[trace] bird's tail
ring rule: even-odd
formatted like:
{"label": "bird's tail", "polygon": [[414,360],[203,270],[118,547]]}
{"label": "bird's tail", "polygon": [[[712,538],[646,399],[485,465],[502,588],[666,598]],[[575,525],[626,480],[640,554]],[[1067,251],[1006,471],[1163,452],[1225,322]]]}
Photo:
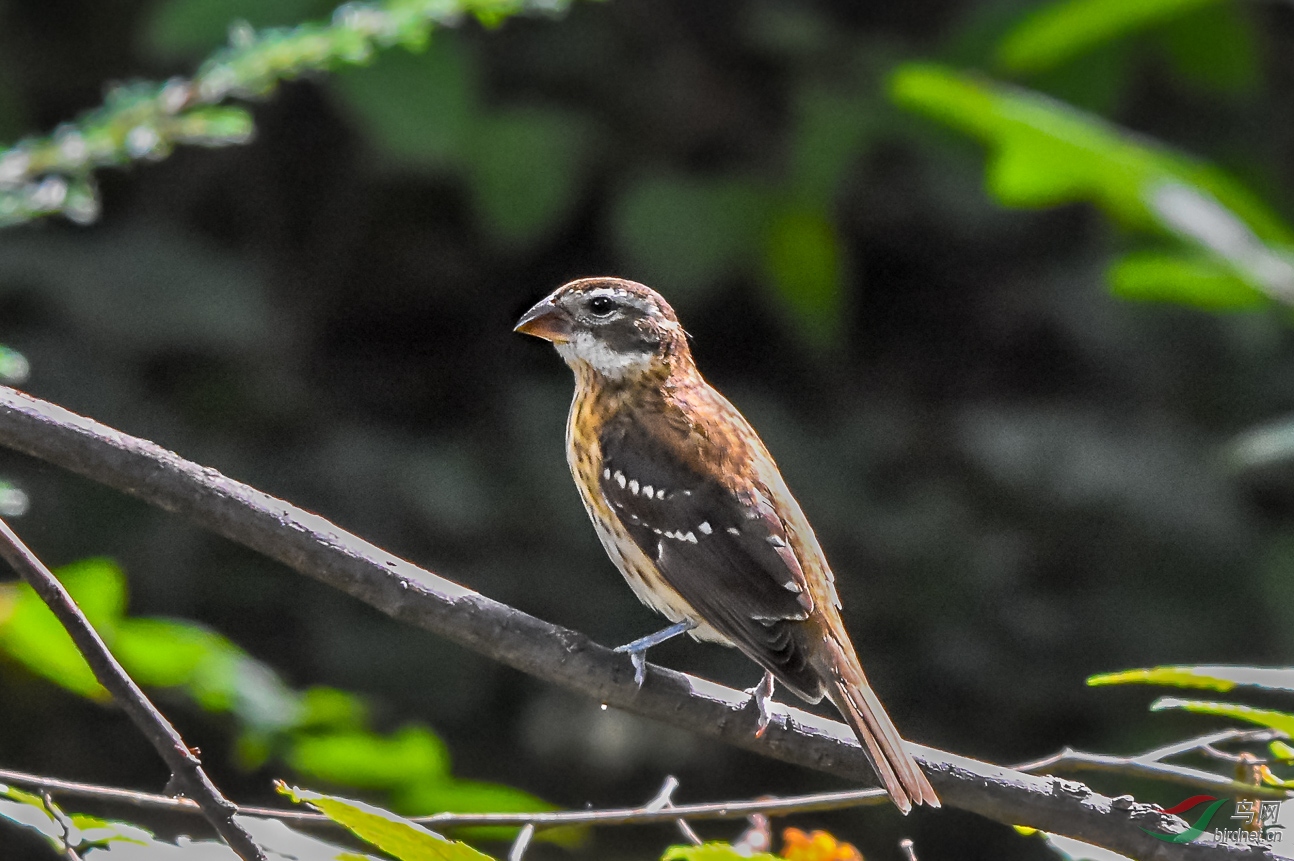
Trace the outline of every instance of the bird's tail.
{"label": "bird's tail", "polygon": [[879,778],[894,804],[906,815],[914,804],[925,804],[935,808],[940,807],[940,802],[931,785],[913,757],[904,749],[904,742],[866,678],[851,648],[828,635],[828,648],[835,653],[826,677],[831,680],[827,687],[827,695],[854,731]]}

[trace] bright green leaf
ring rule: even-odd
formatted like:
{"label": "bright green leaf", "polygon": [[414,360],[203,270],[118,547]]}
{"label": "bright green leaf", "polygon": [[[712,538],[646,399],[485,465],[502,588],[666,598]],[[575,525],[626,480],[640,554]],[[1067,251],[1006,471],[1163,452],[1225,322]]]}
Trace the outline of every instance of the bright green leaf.
{"label": "bright green leaf", "polygon": [[304,736],[294,739],[286,758],[289,765],[298,772],[336,784],[355,787],[391,789],[449,776],[449,755],[442,741],[422,726],[407,726],[386,738],[365,732],[341,732],[329,734]]}
{"label": "bright green leaf", "polygon": [[308,803],[361,838],[402,861],[490,861],[489,857],[463,843],[449,840],[416,824],[376,807],[360,802],[300,789],[279,784],[279,791],[297,803]]}
{"label": "bright green leaf", "polygon": [[35,830],[51,840],[57,846],[61,846],[62,828],[46,809],[42,799],[18,789],[0,783],[0,816],[16,824]]}
{"label": "bright green leaf", "polygon": [[997,50],[997,62],[1005,70],[1020,73],[1038,72],[1054,67],[1108,41],[1176,18],[1188,12],[1219,2],[1219,0],[1063,0],[1042,7],[1027,16],[1004,37]]}
{"label": "bright green leaf", "polygon": [[[0,650],[32,671],[77,694],[101,701],[108,701],[111,697],[99,684],[66,631],[40,598],[25,583],[0,587]],[[63,567],[55,573],[103,639],[111,645],[126,602],[126,585],[123,573],[110,559],[89,559]]]}
{"label": "bright green leaf", "polygon": [[1139,669],[1095,675],[1086,680],[1089,686],[1137,683],[1167,685],[1183,688],[1207,689],[1222,692],[1230,691],[1238,686],[1256,687],[1269,690],[1294,691],[1294,669],[1209,665],[1205,666],[1166,666],[1147,669]]}
{"label": "bright green leaf", "polygon": [[1269,742],[1269,750],[1274,758],[1284,763],[1288,764],[1294,761],[1294,747],[1283,741],[1278,739]]}
{"label": "bright green leaf", "polygon": [[718,842],[710,842],[699,846],[691,845],[676,845],[668,847],[660,861],[780,861],[777,856],[766,853],[750,853],[739,850],[728,843]]}
{"label": "bright green leaf", "polygon": [[1248,310],[1270,306],[1270,300],[1237,274],[1235,270],[1215,258],[1155,252],[1137,252],[1125,256],[1111,266],[1108,277],[1113,293],[1126,299],[1177,303],[1212,311],[1233,310]]}
{"label": "bright green leaf", "polygon": [[14,349],[0,345],[0,382],[10,386],[19,385],[27,381],[30,373],[30,365],[26,357]]}
{"label": "bright green leaf", "polygon": [[1159,196],[1165,187],[1186,186],[1202,199],[1215,203],[1266,243],[1294,245],[1294,231],[1277,214],[1221,170],[1117,129],[1103,121],[1038,94],[932,64],[901,64],[890,80],[890,96],[901,106],[939,120],[987,143],[992,148],[987,173],[988,190],[1005,206],[1029,208],[1091,200],[1124,225],[1177,237],[1180,231],[1159,211]]}
{"label": "bright green leaf", "polygon": [[478,122],[467,158],[474,201],[488,230],[502,240],[516,244],[531,242],[556,229],[575,201],[579,187],[580,166],[591,130],[575,116],[553,110],[533,108],[515,108],[483,116]]}
{"label": "bright green leaf", "polygon": [[171,620],[147,618],[123,620],[119,625],[113,648],[114,654],[136,681],[145,686],[172,687],[191,683],[200,664],[214,653],[232,647],[225,638],[194,624]]}
{"label": "bright green leaf", "polygon": [[1294,737],[1294,715],[1269,709],[1260,709],[1238,704],[1185,700],[1174,698],[1162,698],[1151,705],[1150,710],[1155,711],[1179,709],[1195,713],[1208,714],[1234,718],[1278,730]]}
{"label": "bright green leaf", "polygon": [[841,332],[843,293],[843,260],[835,228],[823,212],[804,209],[788,209],[777,214],[771,221],[764,242],[764,257],[766,269],[779,296],[811,343],[822,348],[838,342]]}
{"label": "bright green leaf", "polygon": [[301,713],[297,726],[302,729],[329,729],[336,730],[357,729],[362,727],[367,718],[367,709],[362,699],[352,694],[328,686],[312,686],[303,693],[301,701]]}
{"label": "bright green leaf", "polygon": [[631,269],[646,281],[674,295],[700,292],[722,277],[748,268],[758,257],[762,236],[766,231],[772,196],[749,179],[735,178],[715,180],[679,175],[648,176],[631,185],[622,195],[611,218],[617,242],[627,258]]}

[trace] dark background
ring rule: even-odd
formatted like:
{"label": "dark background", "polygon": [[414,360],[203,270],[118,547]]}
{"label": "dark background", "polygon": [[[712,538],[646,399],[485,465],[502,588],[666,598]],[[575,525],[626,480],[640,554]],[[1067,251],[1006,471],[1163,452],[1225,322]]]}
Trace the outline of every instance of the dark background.
{"label": "dark background", "polygon": [[[749,1],[577,3],[563,20],[513,20],[494,32],[469,23],[416,58],[394,49],[370,69],[288,84],[254,109],[258,138],[244,148],[179,150],[163,162],[101,173],[104,214],[91,228],[51,221],[0,233],[0,341],[31,359],[30,391],[315,511],[391,551],[495,598],[614,646],[656,629],[597,545],[564,466],[563,425],[573,382],[549,346],[510,332],[530,303],[571,277],[609,273],[657,285],[680,311],[702,371],[748,415],[772,449],[834,563],[848,622],[873,681],[906,737],[1006,764],[1063,747],[1128,753],[1214,727],[1208,718],[1146,713],[1153,689],[1087,689],[1086,675],[1160,663],[1290,663],[1291,510],[1281,474],[1236,471],[1224,455],[1235,435],[1294,410],[1294,342],[1280,312],[1217,315],[1111,297],[1102,270],[1129,239],[1089,206],[1008,212],[984,194],[980,148],[886,103],[883,76],[899,60],[930,57],[971,64],[1026,4]],[[107,554],[129,571],[132,613],[190,618],[217,629],[299,685],[328,684],[366,695],[384,727],[425,719],[448,741],[458,775],[515,784],[564,807],[641,803],[672,773],[686,801],[835,789],[839,783],[606,710],[460,650],[135,501],[3,451],[0,472],[33,499],[17,528],[50,565]],[[105,82],[191,73],[237,16],[272,25],[327,15],[329,3],[206,4],[176,3],[0,1],[0,136],[44,132],[100,102]],[[1151,39],[1134,39],[1077,62],[1067,77],[1028,82],[1228,168],[1289,216],[1294,8],[1265,3],[1242,8],[1251,76],[1230,87],[1204,86],[1163,61]],[[825,206],[843,273],[830,311],[806,322],[738,242],[746,194],[787,187],[802,148],[801,95],[825,88],[856,112],[835,138],[845,148]],[[124,718],[0,662],[0,765],[71,778],[160,790],[165,770]],[[1041,845],[956,810],[900,818],[882,809],[794,820],[801,827],[827,825],[873,858],[898,858],[897,837],[912,834],[922,859],[1042,857]],[[231,796],[265,802],[281,765],[249,774],[233,766],[223,721],[177,705],[169,710]],[[752,663],[716,647],[677,641],[652,652],[653,661],[745,688],[759,679]],[[579,856],[652,858],[677,835],[661,829],[598,832]],[[1171,803],[1183,793],[1105,776],[1093,786]],[[699,204],[693,191],[719,183],[725,205]]]}

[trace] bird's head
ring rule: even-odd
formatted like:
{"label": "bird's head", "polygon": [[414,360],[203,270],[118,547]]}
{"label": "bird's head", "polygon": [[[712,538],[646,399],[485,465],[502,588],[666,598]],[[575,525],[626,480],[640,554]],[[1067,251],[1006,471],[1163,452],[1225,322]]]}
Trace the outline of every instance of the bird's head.
{"label": "bird's head", "polygon": [[672,308],[658,293],[639,283],[610,277],[578,279],[559,288],[526,312],[515,327],[516,331],[549,340],[569,365],[577,371],[588,369],[611,381],[627,381],[648,373],[669,374],[692,364],[686,336]]}

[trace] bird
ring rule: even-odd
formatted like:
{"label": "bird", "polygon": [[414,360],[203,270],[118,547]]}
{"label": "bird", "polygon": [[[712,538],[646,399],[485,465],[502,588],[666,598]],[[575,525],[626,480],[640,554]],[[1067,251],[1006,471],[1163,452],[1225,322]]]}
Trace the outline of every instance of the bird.
{"label": "bird", "polygon": [[674,624],[617,649],[630,654],[639,686],[644,682],[646,649],[684,632],[695,639],[735,647],[764,668],[763,680],[750,691],[760,714],[758,736],[768,727],[774,680],[811,704],[827,697],[849,724],[893,803],[906,815],[914,805],[940,806],[939,799],[867,680],[841,618],[834,577],[813,530],[763,442],[745,417],[701,376],[692,357],[689,338],[667,300],[644,284],[613,277],[592,277],[567,282],[529,309],[516,324],[515,331],[550,341],[574,373],[576,385],[566,427],[566,454],[578,491],[604,549],[639,599]]}

